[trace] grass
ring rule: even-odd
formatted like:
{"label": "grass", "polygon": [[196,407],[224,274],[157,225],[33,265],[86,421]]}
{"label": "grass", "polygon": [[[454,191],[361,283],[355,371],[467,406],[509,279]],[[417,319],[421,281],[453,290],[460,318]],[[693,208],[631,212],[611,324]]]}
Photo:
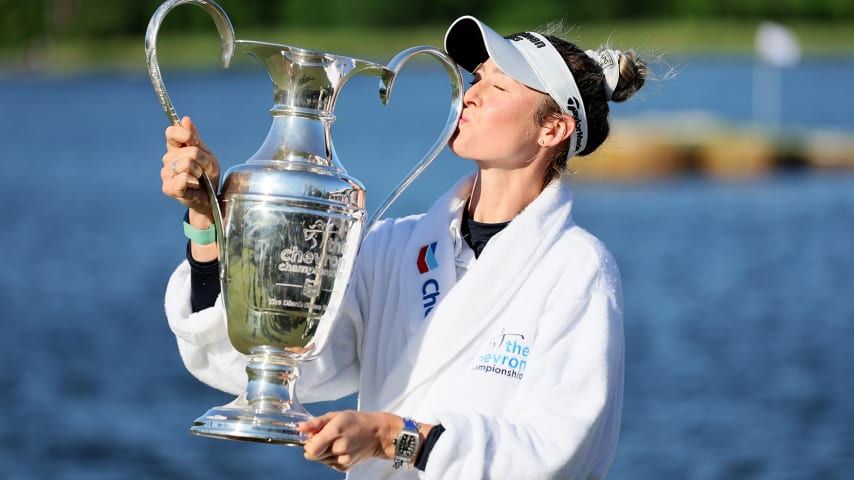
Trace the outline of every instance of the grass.
{"label": "grass", "polygon": [[[726,20],[649,20],[585,25],[571,28],[566,37],[586,48],[593,48],[608,40],[616,48],[634,48],[642,52],[670,56],[711,55],[752,55],[757,22]],[[26,49],[0,48],[0,70],[34,70],[52,73],[71,73],[96,70],[114,70],[144,73],[145,63],[143,51],[144,33],[140,31],[140,36],[119,38],[60,39],[39,42]],[[309,28],[293,28],[269,30],[236,28],[238,38],[283,43],[385,62],[398,52],[413,45],[441,45],[446,25],[395,29]],[[217,67],[220,58],[219,41],[212,27],[210,32],[177,35],[165,30],[160,33],[157,49],[160,62],[163,67],[188,69]],[[854,55],[854,22],[820,23],[801,22],[788,25],[799,39],[805,56]],[[515,29],[496,25],[496,30],[503,32]]]}

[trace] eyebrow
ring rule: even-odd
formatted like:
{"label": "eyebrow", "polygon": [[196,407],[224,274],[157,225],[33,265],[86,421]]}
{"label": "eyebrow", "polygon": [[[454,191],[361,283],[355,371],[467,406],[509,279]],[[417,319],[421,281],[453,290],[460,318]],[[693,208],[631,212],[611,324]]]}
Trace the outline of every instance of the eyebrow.
{"label": "eyebrow", "polygon": [[[499,68],[497,66],[493,65],[491,70],[490,71],[512,79],[512,77],[510,77],[504,72]],[[484,61],[472,70],[472,75],[474,75],[478,74],[478,72],[483,70],[486,62]]]}

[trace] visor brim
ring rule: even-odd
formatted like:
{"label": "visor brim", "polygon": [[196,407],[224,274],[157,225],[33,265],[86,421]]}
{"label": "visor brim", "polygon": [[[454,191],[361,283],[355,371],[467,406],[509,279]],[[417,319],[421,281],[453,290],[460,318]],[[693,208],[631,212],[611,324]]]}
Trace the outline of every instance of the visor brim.
{"label": "visor brim", "polygon": [[449,28],[445,36],[445,49],[451,58],[465,70],[471,73],[480,65],[490,58],[501,71],[515,80],[529,87],[542,92],[546,92],[546,86],[529,63],[527,58],[514,46],[512,41],[500,35],[475,17],[469,16],[464,16],[457,19]]}

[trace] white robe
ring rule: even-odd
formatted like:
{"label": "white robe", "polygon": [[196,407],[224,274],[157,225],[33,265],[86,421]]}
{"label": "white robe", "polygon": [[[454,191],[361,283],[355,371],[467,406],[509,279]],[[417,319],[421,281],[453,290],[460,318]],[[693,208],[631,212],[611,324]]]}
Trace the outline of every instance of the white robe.
{"label": "white robe", "polygon": [[[571,221],[571,191],[563,181],[556,180],[487,245],[477,261],[469,263],[467,272],[458,279],[459,260],[471,252],[459,236],[460,217],[472,183],[468,177],[437,201],[427,214],[380,222],[364,240],[330,343],[321,358],[305,366],[299,388],[302,401],[330,400],[359,390],[359,410],[386,411],[447,428],[432,451],[425,471],[393,470],[389,461],[372,459],[352,469],[350,479],[414,478],[439,479],[515,478],[603,479],[615,455],[622,407],[624,358],[621,285],[617,265],[602,243]],[[221,305],[190,315],[188,266],[184,262],[173,275],[167,288],[166,311],[186,366],[196,377],[216,388],[238,394],[245,384],[245,359],[229,345]]]}

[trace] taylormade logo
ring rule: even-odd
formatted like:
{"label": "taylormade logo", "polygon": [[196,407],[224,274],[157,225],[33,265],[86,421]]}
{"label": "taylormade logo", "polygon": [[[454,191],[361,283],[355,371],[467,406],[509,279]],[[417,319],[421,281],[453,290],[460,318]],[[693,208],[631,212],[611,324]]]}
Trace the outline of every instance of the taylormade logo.
{"label": "taylormade logo", "polygon": [[546,46],[546,45],[542,40],[527,32],[522,32],[504,37],[512,41],[528,40],[534,44],[537,48],[542,48]]}
{"label": "taylormade logo", "polygon": [[584,139],[584,131],[580,127],[580,122],[579,109],[580,101],[574,97],[570,97],[567,102],[567,110],[572,116],[576,124],[575,134],[576,132],[576,139],[574,151],[578,152]]}

